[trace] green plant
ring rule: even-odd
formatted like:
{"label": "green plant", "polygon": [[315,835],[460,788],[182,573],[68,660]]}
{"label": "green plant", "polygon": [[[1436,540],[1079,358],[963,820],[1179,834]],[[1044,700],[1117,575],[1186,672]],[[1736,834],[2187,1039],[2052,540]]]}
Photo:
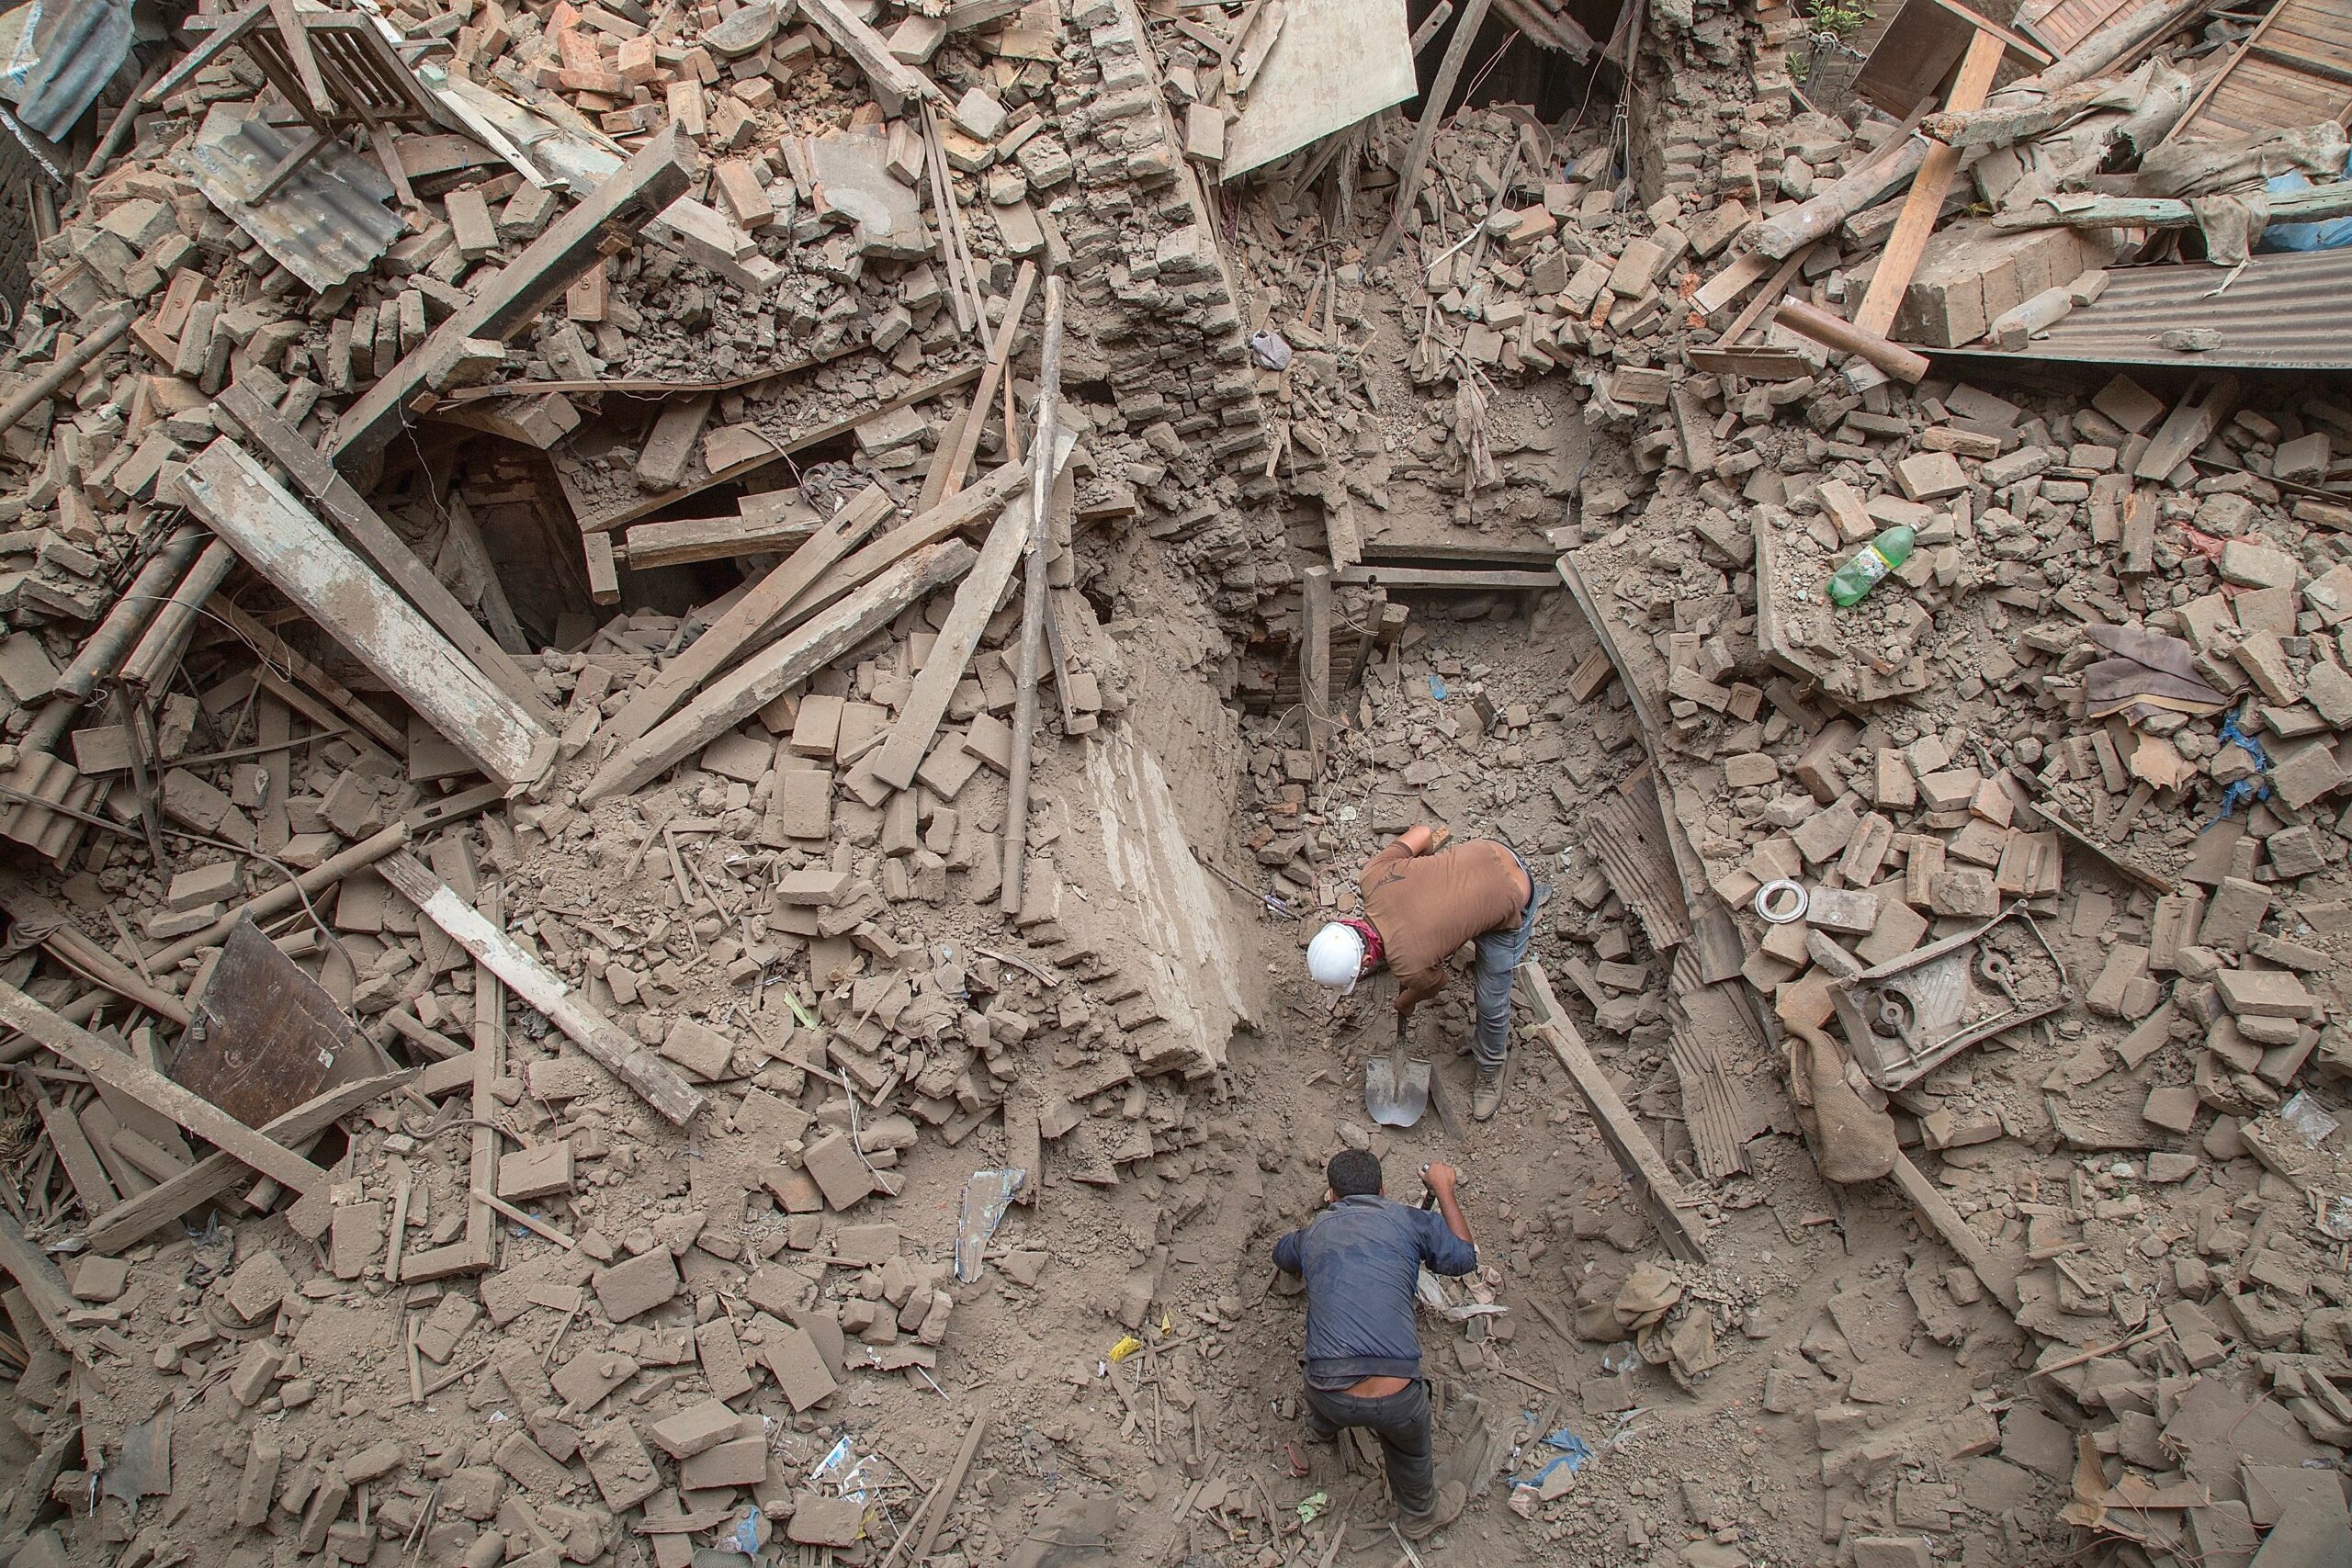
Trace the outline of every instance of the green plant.
{"label": "green plant", "polygon": [[1874,6],[1867,0],[1807,0],[1806,13],[1812,30],[1827,33],[1841,39],[1849,37],[1874,17]]}

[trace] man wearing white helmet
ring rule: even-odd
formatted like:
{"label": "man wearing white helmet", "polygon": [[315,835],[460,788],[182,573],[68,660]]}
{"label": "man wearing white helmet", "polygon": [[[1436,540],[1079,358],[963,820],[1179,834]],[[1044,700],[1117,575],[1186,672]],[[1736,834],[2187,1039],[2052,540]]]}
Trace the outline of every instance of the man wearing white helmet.
{"label": "man wearing white helmet", "polygon": [[1499,1106],[1509,1043],[1512,973],[1523,959],[1532,940],[1542,893],[1518,852],[1497,840],[1474,840],[1442,851],[1448,830],[1419,825],[1409,829],[1367,863],[1358,879],[1364,917],[1327,923],[1309,942],[1306,964],[1313,980],[1345,992],[1385,963],[1400,983],[1395,1008],[1402,1018],[1444,987],[1449,958],[1465,942],[1476,943],[1476,989],[1477,1081],[1471,1106],[1476,1120],[1489,1120]]}

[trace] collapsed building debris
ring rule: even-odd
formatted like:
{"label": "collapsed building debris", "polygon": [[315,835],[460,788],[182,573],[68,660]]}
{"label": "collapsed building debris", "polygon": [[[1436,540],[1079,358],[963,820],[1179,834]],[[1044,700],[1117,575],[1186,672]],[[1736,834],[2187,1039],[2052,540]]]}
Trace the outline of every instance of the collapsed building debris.
{"label": "collapsed building debris", "polygon": [[[1464,1163],[1487,1267],[1428,1296],[1445,1472],[1481,1499],[1456,1529],[1486,1561],[2288,1562],[2342,1554],[2352,1385],[2343,984],[2352,716],[2352,402],[2275,378],[2294,332],[2233,300],[2324,294],[2346,160],[2329,4],[1987,14],[1916,0],[1874,17],[1848,107],[1819,92],[1820,17],[1749,4],[1331,6],[1317,0],[638,0],[195,12],[162,36],[33,0],[0,88],[60,180],[0,387],[0,839],[6,1466],[0,1562],[780,1562],[1387,1561],[1374,1464],[1306,1451],[1262,1246],[1315,1199],[1333,1144]],[[1361,859],[1419,820],[1508,838],[1549,886],[1503,1115],[1473,1130],[1366,1131],[1340,1094],[1385,997],[1309,1006],[1297,917],[1345,909]],[[1482,97],[1500,61],[1625,95],[1630,118]]]}

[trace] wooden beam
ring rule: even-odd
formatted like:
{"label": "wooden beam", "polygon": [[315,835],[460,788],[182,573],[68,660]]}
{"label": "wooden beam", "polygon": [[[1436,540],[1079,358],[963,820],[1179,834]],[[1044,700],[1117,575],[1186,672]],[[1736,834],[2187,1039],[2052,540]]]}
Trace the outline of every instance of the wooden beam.
{"label": "wooden beam", "polygon": [[58,1266],[28,1238],[14,1218],[0,1212],[0,1267],[14,1276],[39,1320],[69,1355],[79,1357],[82,1351],[81,1342],[69,1326],[67,1315],[77,1304]]}
{"label": "wooden beam", "polygon": [[[625,536],[625,558],[631,571],[795,549],[815,535],[812,514],[784,518],[753,518],[741,515],[669,520],[633,525]],[[590,535],[583,537],[609,540],[610,535]]]}
{"label": "wooden beam", "polygon": [[0,1021],[26,1033],[95,1080],[126,1095],[289,1189],[307,1193],[327,1182],[327,1173],[131,1056],[61,1017],[14,987],[0,982]]}
{"label": "wooden beam", "polygon": [[1038,274],[1035,263],[1024,261],[1017,273],[1005,314],[990,350],[971,405],[957,424],[957,439],[946,470],[939,498],[952,497],[961,489],[974,457],[994,391],[1006,368],[1012,346],[1019,333],[1022,318]]}
{"label": "wooden beam", "polygon": [[2005,1308],[2014,1314],[2020,1306],[2016,1272],[1998,1259],[1939,1190],[1906,1156],[1897,1152],[1892,1179],[1926,1223],[1958,1254]]}
{"label": "wooden beam", "polygon": [[379,868],[385,880],[481,964],[673,1124],[683,1125],[697,1113],[707,1100],[671,1064],[650,1052],[590,1005],[560,976],[539,962],[413,855],[403,852],[384,858]]}
{"label": "wooden beam", "polygon": [[[1905,199],[1905,207],[1873,271],[1867,294],[1854,319],[1854,324],[1865,333],[1883,339],[1890,330],[1934,229],[1946,195],[1961,169],[1962,152],[1954,147],[1939,143],[1928,149]],[[1973,33],[1944,106],[1945,113],[1964,113],[1983,107],[2003,60],[2006,47],[1999,33],[1980,29]]]}
{"label": "wooden beam", "polygon": [[1330,684],[1331,627],[1333,614],[1333,574],[1329,567],[1306,567],[1302,575],[1302,614],[1299,649],[1303,697],[1309,744],[1320,773],[1320,763],[1333,727]]}
{"label": "wooden beam", "polygon": [[941,88],[924,73],[893,55],[886,39],[844,0],[801,0],[803,16],[814,23],[866,73],[886,115],[899,115],[910,100],[942,100]]}
{"label": "wooden beam", "polygon": [[691,694],[756,641],[788,604],[862,539],[890,509],[888,496],[870,484],[683,650],[668,660],[652,682],[639,690],[604,728],[623,742],[635,740],[652,728]]}
{"label": "wooden beam", "polygon": [[193,460],[180,480],[188,506],[251,564],[494,780],[510,784],[533,784],[545,775],[556,757],[556,736],[503,692],[234,442],[221,435]]}
{"label": "wooden beam", "polygon": [[[296,651],[278,635],[229,599],[209,605],[208,611],[247,644],[264,663],[264,683],[275,681],[279,688],[291,691],[295,681],[316,695],[317,701],[306,696],[286,700],[324,728],[336,728],[336,716],[360,733],[362,749],[371,746],[397,760],[406,757],[406,736],[382,715],[311,660]],[[291,673],[292,682],[278,679],[274,672],[279,668]]]}
{"label": "wooden beam", "polygon": [[1448,103],[1489,8],[1492,0],[1467,0],[1437,72],[1424,97],[1422,112],[1398,177],[1394,208],[1388,223],[1368,261],[1374,266],[1384,264],[1401,242],[1430,160],[1437,133],[1446,117]]}
{"label": "wooden beam", "polygon": [[1883,336],[1805,302],[1791,298],[1781,300],[1775,309],[1774,322],[1834,350],[1857,355],[1890,376],[1915,385],[1924,378],[1930,363],[1925,355],[1887,340]]}
{"label": "wooden beam", "polygon": [[[115,1254],[191,1210],[247,1180],[244,1165],[223,1152],[204,1156],[184,1171],[96,1216],[86,1232],[89,1247],[99,1254]],[[406,1071],[368,1077],[324,1089],[311,1099],[266,1122],[258,1134],[288,1146],[307,1143],[345,1115],[407,1083],[414,1075]]]}
{"label": "wooden beam", "polygon": [[613,755],[581,793],[582,807],[639,787],[856,646],[908,605],[961,576],[973,564],[974,553],[958,540],[928,546],[715,682],[667,720]]}
{"label": "wooden beam", "polygon": [[[1064,330],[1063,280],[1048,279],[1035,448],[1038,453],[1019,544],[1025,565],[1022,621],[1016,664],[1016,697],[1011,732],[1005,829],[1001,837],[1000,912],[1009,917],[1022,910],[1027,864],[1027,822],[1041,649],[1053,626],[1048,559],[1051,495],[1062,464],[1056,430]],[[1067,711],[1068,683],[1056,646],[1057,682]],[[968,580],[955,604],[959,612],[972,589]],[[967,647],[957,660],[957,677],[971,653]]]}
{"label": "wooden beam", "polygon": [[2159,483],[2210,438],[2234,409],[2245,384],[2233,374],[2224,372],[2194,384],[2181,401],[2174,406],[2133,467],[2134,479]]}
{"label": "wooden beam", "polygon": [[557,220],[512,262],[475,286],[474,297],[356,401],[336,424],[330,450],[336,464],[348,467],[385,446],[424,398],[429,405],[428,381],[454,360],[461,339],[510,337],[565,293],[582,272],[602,261],[602,245],[608,228],[632,233],[686,192],[695,178],[695,152],[673,125],[654,137],[589,197]]}
{"label": "wooden beam", "polygon": [[151,969],[163,972],[204,948],[222,942],[241,918],[250,917],[258,922],[300,906],[304,896],[318,894],[407,843],[412,832],[406,822],[395,822],[295,877],[233,907],[209,925],[173,942],[148,958]]}
{"label": "wooden beam", "polygon": [[552,716],[530,678],[348,481],[268,403],[238,382],[222,390],[215,400],[270,459],[287,471],[296,489],[319,506],[321,513],[501,689],[545,723]]}
{"label": "wooden beam", "polygon": [[1689,1214],[1681,1185],[1653,1141],[1625,1104],[1557,1001],[1541,963],[1531,957],[1517,969],[1514,978],[1521,999],[1537,1014],[1530,1032],[1544,1041],[1560,1061],[1594,1117],[1597,1127],[1670,1252],[1684,1261],[1707,1261],[1705,1230]]}
{"label": "wooden beam", "polygon": [[1019,495],[1002,509],[969,573],[959,586],[955,601],[888,737],[873,756],[871,768],[876,777],[898,790],[911,785],[989,622],[1002,601],[1029,537],[1033,516],[1031,497]]}
{"label": "wooden beam", "polygon": [[113,1208],[120,1200],[104,1167],[73,1111],[47,1096],[38,1074],[27,1073],[23,1080],[35,1098],[41,1122],[86,1217],[95,1217]]}
{"label": "wooden beam", "polygon": [[1496,570],[1459,570],[1387,566],[1365,563],[1339,569],[1332,576],[1336,584],[1345,586],[1378,586],[1461,590],[1464,591],[1546,590],[1560,586],[1556,577],[1550,572]]}

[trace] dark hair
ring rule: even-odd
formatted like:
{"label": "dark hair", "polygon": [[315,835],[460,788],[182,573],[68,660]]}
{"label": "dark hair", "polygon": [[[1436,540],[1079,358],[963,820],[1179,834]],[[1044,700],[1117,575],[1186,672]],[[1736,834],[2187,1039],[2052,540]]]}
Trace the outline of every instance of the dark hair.
{"label": "dark hair", "polygon": [[1340,1151],[1329,1160],[1327,1169],[1327,1179],[1332,1192],[1341,1198],[1357,1195],[1377,1195],[1383,1189],[1382,1168],[1378,1157],[1367,1150],[1351,1148]]}

